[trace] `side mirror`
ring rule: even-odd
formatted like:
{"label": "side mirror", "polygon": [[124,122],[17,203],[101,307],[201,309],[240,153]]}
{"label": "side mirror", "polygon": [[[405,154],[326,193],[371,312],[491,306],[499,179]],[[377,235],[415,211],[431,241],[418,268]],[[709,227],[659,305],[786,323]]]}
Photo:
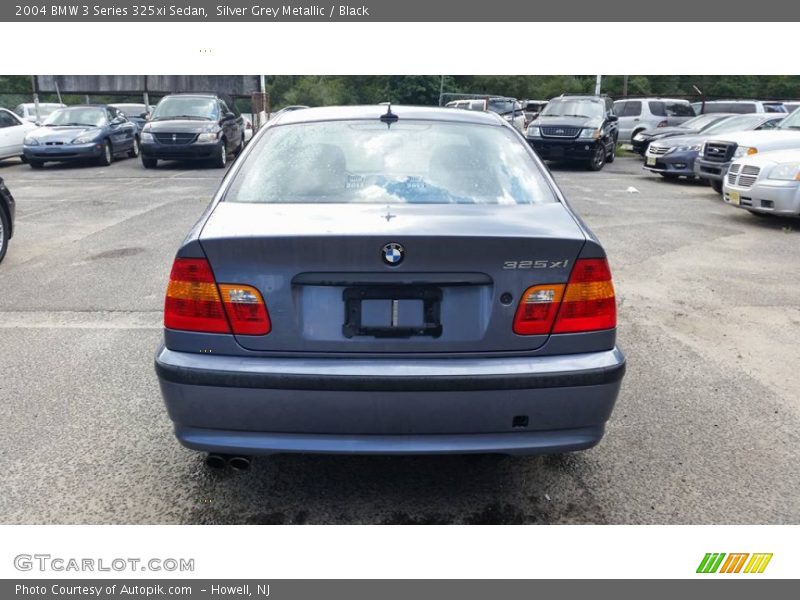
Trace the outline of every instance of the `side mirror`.
{"label": "side mirror", "polygon": [[125,117],[115,117],[111,122],[112,125],[120,125],[126,122],[126,121]]}
{"label": "side mirror", "polygon": [[144,112],[139,115],[139,118],[144,119],[148,119],[150,113]]}
{"label": "side mirror", "polygon": [[226,112],[224,116],[224,120],[232,120],[236,118],[235,114],[232,112]]}
{"label": "side mirror", "polygon": [[617,122],[619,119],[620,118],[616,115],[608,115],[607,119],[608,119],[609,122]]}

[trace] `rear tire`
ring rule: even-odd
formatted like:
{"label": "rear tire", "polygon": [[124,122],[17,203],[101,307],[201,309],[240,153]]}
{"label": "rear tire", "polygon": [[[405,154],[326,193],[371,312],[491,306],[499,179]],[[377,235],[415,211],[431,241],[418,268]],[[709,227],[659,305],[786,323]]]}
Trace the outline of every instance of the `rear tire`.
{"label": "rear tire", "polygon": [[227,143],[225,139],[223,139],[220,145],[220,149],[217,154],[214,158],[212,162],[213,166],[217,168],[225,168],[227,164]]}
{"label": "rear tire", "polygon": [[28,162],[29,166],[34,169],[39,169],[43,168],[44,164],[44,162],[32,160],[31,160],[29,161]]}
{"label": "rear tire", "polygon": [[722,181],[713,179],[709,180],[710,184],[714,191],[721,195],[723,191],[723,186]]}
{"label": "rear tire", "polygon": [[98,161],[101,166],[108,166],[112,164],[113,160],[113,151],[110,143],[107,139],[104,143],[102,154]]}
{"label": "rear tire", "polygon": [[10,232],[10,224],[7,216],[4,210],[0,209],[0,262],[2,262],[7,250]]}
{"label": "rear tire", "polygon": [[135,136],[133,140],[133,145],[131,149],[128,153],[129,158],[137,158],[140,153],[139,139]]}
{"label": "rear tire", "polygon": [[598,171],[602,169],[606,162],[606,151],[605,147],[602,143],[598,143],[595,148],[593,154],[592,158],[588,161],[587,166],[590,171]]}
{"label": "rear tire", "polygon": [[141,160],[142,164],[145,169],[153,169],[157,168],[158,159],[154,158],[149,158],[142,155]]}

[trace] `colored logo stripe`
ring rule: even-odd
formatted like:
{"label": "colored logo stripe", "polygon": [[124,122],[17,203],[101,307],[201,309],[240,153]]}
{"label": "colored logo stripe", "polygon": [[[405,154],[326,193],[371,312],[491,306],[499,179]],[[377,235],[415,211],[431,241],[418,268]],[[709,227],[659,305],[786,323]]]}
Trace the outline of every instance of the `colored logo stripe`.
{"label": "colored logo stripe", "polygon": [[[742,572],[744,566],[744,573],[763,573],[771,559],[773,555],[772,553],[756,553],[751,555],[748,553],[733,553],[729,554],[721,553],[706,553],[696,571],[698,573],[724,573],[729,574]],[[749,561],[746,560],[750,557]]]}
{"label": "colored logo stripe", "polygon": [[706,553],[703,559],[697,569],[696,573],[716,573],[721,563],[725,556],[725,553]]}
{"label": "colored logo stripe", "polygon": [[720,572],[723,573],[739,573],[741,570],[749,554],[747,553],[730,553],[722,566]]}
{"label": "colored logo stripe", "polygon": [[762,553],[758,554],[753,554],[744,571],[746,573],[763,573],[771,559],[773,555],[772,553]]}

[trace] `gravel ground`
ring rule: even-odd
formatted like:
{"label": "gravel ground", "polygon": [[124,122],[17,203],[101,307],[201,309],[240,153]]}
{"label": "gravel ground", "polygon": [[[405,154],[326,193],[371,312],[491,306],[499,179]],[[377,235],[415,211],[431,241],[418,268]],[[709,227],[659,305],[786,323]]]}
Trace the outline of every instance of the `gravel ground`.
{"label": "gravel ground", "polygon": [[285,456],[257,459],[248,473],[207,471],[200,456],[177,445],[161,401],[151,362],[159,341],[163,291],[175,248],[208,203],[223,171],[176,164],[147,172],[135,160],[121,160],[110,167],[49,167],[36,172],[14,160],[0,161],[0,173],[18,200],[17,232],[0,271],[0,397],[6,412],[0,430],[0,523],[477,523],[800,523],[800,380],[795,373],[800,362],[800,221],[758,218],[723,204],[710,188],[691,182],[668,182],[642,171],[634,158],[620,158],[597,174],[555,165],[555,174],[570,201],[604,243],[614,271],[620,307],[619,343],[628,356],[628,373],[603,443],[589,451],[561,457],[448,457],[432,458]]}

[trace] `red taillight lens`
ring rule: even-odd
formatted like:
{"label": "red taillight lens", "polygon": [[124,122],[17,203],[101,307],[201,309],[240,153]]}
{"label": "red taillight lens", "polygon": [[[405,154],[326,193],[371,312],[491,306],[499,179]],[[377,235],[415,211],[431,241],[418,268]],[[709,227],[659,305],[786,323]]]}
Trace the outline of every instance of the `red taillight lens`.
{"label": "red taillight lens", "polygon": [[513,331],[519,335],[546,335],[551,333],[570,333],[610,329],[616,327],[616,307],[614,291],[609,268],[606,259],[577,259],[567,284],[538,285],[528,288],[522,296],[514,318]]}
{"label": "red taillight lens", "polygon": [[230,333],[230,329],[214,278],[213,273],[207,260],[179,258],[174,261],[166,296],[164,320],[165,327],[172,329],[218,333]]}
{"label": "red taillight lens", "polygon": [[657,124],[657,128],[660,128],[665,127],[668,125],[668,121],[664,120]]}
{"label": "red taillight lens", "polygon": [[616,328],[616,308],[615,295],[607,260],[603,259],[580,259],[576,262],[567,285],[552,333],[562,333],[581,332]]}
{"label": "red taillight lens", "polygon": [[250,286],[225,284],[220,284],[220,290],[224,307],[234,333],[244,335],[264,335],[270,332],[271,324],[265,304],[258,290]]}
{"label": "red taillight lens", "polygon": [[515,334],[524,335],[549,334],[564,292],[564,284],[555,284],[553,285],[539,285],[528,288],[520,300],[514,319],[513,330]]}
{"label": "red taillight lens", "polygon": [[177,258],[173,264],[166,296],[164,322],[166,328],[180,330],[215,333],[230,333],[246,335],[264,335],[270,331],[271,325],[266,307],[260,293],[251,286],[228,284],[217,286],[211,267],[206,259]]}

